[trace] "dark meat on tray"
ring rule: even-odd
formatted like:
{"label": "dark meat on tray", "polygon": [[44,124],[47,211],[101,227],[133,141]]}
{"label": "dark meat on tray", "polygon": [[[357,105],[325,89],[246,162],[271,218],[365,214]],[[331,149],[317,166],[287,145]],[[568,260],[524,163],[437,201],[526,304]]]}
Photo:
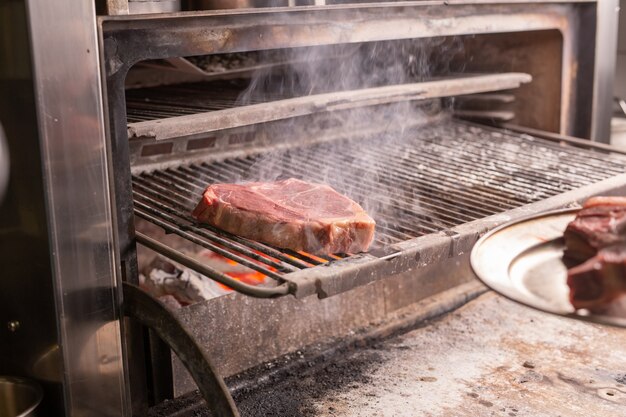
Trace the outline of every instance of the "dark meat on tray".
{"label": "dark meat on tray", "polygon": [[575,308],[594,308],[608,304],[616,299],[626,292],[626,245],[603,248],[598,254],[587,261],[569,270],[567,283],[570,289],[570,301]]}
{"label": "dark meat on tray", "polygon": [[626,293],[626,197],[593,197],[586,201],[574,220],[569,223],[564,234],[566,248],[564,252],[565,263],[577,265],[568,270],[568,278],[567,283],[570,290],[570,302],[577,309],[584,308],[593,309],[604,306]]}
{"label": "dark meat on tray", "polygon": [[593,197],[586,201],[583,207],[577,214],[576,218],[567,225],[564,235],[566,249],[564,255],[567,260],[578,263],[583,262],[597,254],[598,250],[610,246],[626,244],[626,197]]}
{"label": "dark meat on tray", "polygon": [[234,234],[282,248],[318,254],[363,252],[368,249],[374,237],[375,223],[357,203],[338,193],[328,185],[314,184],[295,179],[288,179],[283,181],[262,183],[226,184],[213,184],[207,188],[192,215],[198,220]]}

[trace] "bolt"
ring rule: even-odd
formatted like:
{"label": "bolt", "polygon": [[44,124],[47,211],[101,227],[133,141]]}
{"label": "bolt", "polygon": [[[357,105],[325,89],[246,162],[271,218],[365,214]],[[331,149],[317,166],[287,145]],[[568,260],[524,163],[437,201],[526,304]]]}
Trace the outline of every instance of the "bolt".
{"label": "bolt", "polygon": [[20,327],[20,322],[16,320],[12,320],[7,323],[7,327],[10,332],[16,332]]}

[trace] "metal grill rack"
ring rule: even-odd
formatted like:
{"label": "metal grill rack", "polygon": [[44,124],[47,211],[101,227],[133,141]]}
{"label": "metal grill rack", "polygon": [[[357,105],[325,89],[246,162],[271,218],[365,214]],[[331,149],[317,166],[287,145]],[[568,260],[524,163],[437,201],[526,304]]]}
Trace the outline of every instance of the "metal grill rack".
{"label": "metal grill rack", "polygon": [[[235,79],[226,81],[212,82],[204,82],[129,90],[126,91],[127,111],[127,118],[130,123],[204,112],[221,110],[234,107],[240,104],[239,97],[243,95],[250,82],[246,79]],[[266,92],[249,97],[246,104],[254,104],[293,97],[293,93],[289,95]]]}
{"label": "metal grill rack", "polygon": [[128,138],[132,140],[136,138],[162,140],[184,137],[227,129],[292,118],[317,113],[338,111],[378,105],[513,89],[531,81],[532,77],[524,73],[498,73],[494,74],[461,74],[422,81],[378,86],[359,85],[357,89],[347,89],[345,85],[336,90],[328,85],[309,88],[274,77],[269,77],[265,82],[251,84],[249,80],[239,79],[227,81],[199,83],[128,90],[127,97]]}
{"label": "metal grill rack", "polygon": [[133,188],[136,214],[160,227],[268,276],[276,282],[276,287],[255,287],[241,283],[139,233],[138,241],[209,277],[250,295],[269,297],[294,292],[292,276],[303,270],[328,266],[340,259],[344,262],[357,257],[349,253],[321,257],[275,248],[226,233],[210,226],[195,224],[190,214],[206,186],[211,183],[270,179],[265,174],[273,173],[272,179],[294,177],[314,182],[324,182],[363,205],[377,222],[374,252],[394,244],[437,232],[534,202],[623,173],[626,165],[626,157],[562,144],[548,140],[479,127],[455,119],[404,132],[400,137],[375,137],[340,141],[196,164],[186,165],[133,175]]}

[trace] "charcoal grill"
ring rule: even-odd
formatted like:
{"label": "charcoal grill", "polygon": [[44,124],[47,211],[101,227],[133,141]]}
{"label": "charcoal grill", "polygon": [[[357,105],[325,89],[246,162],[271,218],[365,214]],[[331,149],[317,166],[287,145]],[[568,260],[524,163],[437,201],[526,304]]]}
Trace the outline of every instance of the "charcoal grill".
{"label": "charcoal grill", "polygon": [[[603,63],[612,63],[615,4],[590,1],[514,2],[472,1],[417,1],[209,11],[193,9],[182,12],[130,16],[126,0],[97,1],[98,17],[91,2],[36,5],[27,0],[0,7],[0,20],[10,23],[10,45],[30,45],[33,54],[13,53],[11,71],[0,74],[0,117],[11,146],[11,181],[2,218],[8,225],[1,255],[11,279],[1,282],[3,333],[0,354],[10,359],[0,372],[23,374],[46,381],[44,397],[56,414],[115,415],[145,414],[147,408],[199,388],[209,404],[229,416],[238,413],[222,377],[231,383],[253,367],[260,380],[288,379],[291,364],[268,370],[277,358],[317,346],[353,346],[408,330],[460,306],[484,292],[469,273],[468,253],[480,235],[504,222],[544,210],[569,206],[592,195],[626,193],[626,154],[598,142],[607,139],[611,75]],[[377,221],[375,242],[368,253],[343,253],[318,256],[276,248],[195,223],[189,215],[208,183],[274,179],[292,177],[326,183],[359,202]],[[137,285],[144,270],[143,256],[155,254],[187,270],[194,271],[234,290],[225,295],[170,311]],[[266,285],[250,286],[187,253],[189,248],[209,250],[266,277]],[[413,55],[409,72],[374,60],[375,53],[387,50]],[[31,364],[45,362],[49,355],[41,352],[58,352],[56,374],[33,375]],[[371,76],[342,81],[340,68]],[[315,352],[313,361],[324,362],[337,348]],[[294,88],[275,88],[279,81]],[[50,27],[68,27],[62,34]]]}
{"label": "charcoal grill", "polygon": [[[281,14],[268,11],[237,15],[196,14],[172,19],[159,16],[149,19],[117,19],[102,21],[111,133],[117,169],[133,173],[124,180],[118,175],[116,193],[123,203],[117,207],[125,278],[132,282],[137,275],[133,241],[244,294],[270,298],[291,294],[300,300],[312,295],[325,299],[392,276],[421,283],[415,271],[463,257],[482,233],[526,209],[555,208],[608,188],[623,171],[624,155],[560,137],[554,139],[476,125],[449,117],[450,98],[467,97],[458,114],[480,119],[511,120],[550,130],[557,118],[563,133],[580,134],[591,127],[581,122],[586,89],[569,76],[570,65],[582,62],[585,49],[576,37],[565,36],[562,47],[577,53],[563,55],[561,93],[540,99],[535,96],[555,87],[545,76],[533,81],[525,72],[484,73],[493,68],[467,68],[464,74],[445,73],[400,80],[400,84],[369,83],[342,85],[304,83],[304,88],[272,88],[303,69],[294,64],[261,70],[261,82],[271,86],[255,90],[237,69],[221,79],[213,74],[196,84],[150,86],[124,91],[126,75],[137,61],[165,59],[177,69],[188,68],[190,60],[176,63],[175,57],[287,48],[308,48],[305,56],[320,56],[310,51],[320,44],[352,44],[343,60],[358,59],[359,46],[379,42],[405,42],[419,26],[419,37],[520,30],[527,31],[556,29],[569,34],[574,22],[558,18],[585,6],[548,6],[540,12],[526,5],[482,8],[463,4],[440,16],[429,14],[423,3],[397,7],[341,7]],[[366,254],[336,254],[323,257],[283,250],[235,236],[193,221],[189,214],[207,184],[293,177],[326,183],[360,203],[378,221],[373,249]],[[133,231],[132,214],[198,247],[208,249],[270,278],[272,285],[260,287],[242,283],[184,253],[166,241]],[[208,349],[226,365],[216,365],[222,374],[245,369],[246,359],[234,364],[223,354],[228,347],[246,342],[235,337]],[[205,347],[213,343],[202,336],[208,327],[197,319],[217,311],[207,306],[207,311],[179,315],[196,340]],[[241,313],[242,334],[280,332],[280,327],[254,321],[242,324],[250,314]],[[545,63],[544,56],[533,43],[528,65],[511,70],[534,72]],[[268,354],[253,354],[256,360],[266,360],[288,351],[288,342],[274,346],[263,345]],[[423,288],[422,295],[464,282],[463,278],[451,278],[447,283]],[[277,320],[296,312],[285,304],[267,312]],[[533,114],[531,108],[541,109],[547,102],[562,108],[560,116],[546,108],[545,114]],[[303,334],[307,326],[295,325],[293,331],[303,344],[314,341]],[[478,29],[472,19],[478,15],[492,26]],[[337,65],[335,48],[328,58],[329,66]],[[456,30],[442,30],[454,18]],[[174,376],[175,385],[186,385],[181,376]],[[578,66],[578,76],[583,80],[586,68]],[[540,37],[533,42],[559,45]],[[326,317],[317,322],[322,327],[332,319]],[[479,103],[478,110],[472,111],[471,102]],[[508,13],[515,8],[520,20]],[[388,295],[402,291],[388,288]],[[141,32],[141,44],[133,41]],[[308,38],[313,32],[325,35]],[[210,35],[201,28],[212,27]],[[485,47],[479,40],[473,47]]]}

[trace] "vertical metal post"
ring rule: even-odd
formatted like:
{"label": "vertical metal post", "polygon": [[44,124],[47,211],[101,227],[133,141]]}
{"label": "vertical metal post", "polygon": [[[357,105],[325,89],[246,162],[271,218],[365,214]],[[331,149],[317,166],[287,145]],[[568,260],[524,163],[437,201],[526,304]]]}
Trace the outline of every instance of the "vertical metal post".
{"label": "vertical metal post", "polygon": [[610,127],[613,110],[614,80],[616,62],[619,7],[619,0],[599,0],[597,4],[596,46],[594,80],[593,108],[591,136],[592,140],[604,143],[609,143],[611,134]]}
{"label": "vertical metal post", "polygon": [[26,0],[30,32],[34,84],[46,208],[58,331],[58,341],[62,358],[64,395],[66,415],[103,416],[130,415],[127,375],[120,326],[120,304],[118,294],[118,262],[116,258],[115,221],[110,188],[105,135],[95,10],[94,2],[64,0],[49,2]]}

